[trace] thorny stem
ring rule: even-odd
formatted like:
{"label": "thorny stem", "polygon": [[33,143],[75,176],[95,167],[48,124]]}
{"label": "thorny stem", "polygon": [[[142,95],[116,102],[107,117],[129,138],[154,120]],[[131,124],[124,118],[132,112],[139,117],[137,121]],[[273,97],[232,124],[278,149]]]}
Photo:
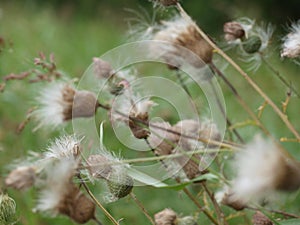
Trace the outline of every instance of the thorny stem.
{"label": "thorny stem", "polygon": [[86,191],[92,199],[96,204],[104,213],[110,220],[114,225],[119,225],[119,224],[114,218],[97,199],[86,184],[82,179],[79,173],[78,178],[80,179],[81,183],[85,189]]}
{"label": "thorny stem", "polygon": [[138,206],[141,210],[151,223],[151,224],[155,225],[155,223],[152,218],[147,211],[143,205],[137,198],[135,194],[131,192],[130,195],[130,196]]}
{"label": "thorny stem", "polygon": [[286,125],[288,128],[294,135],[297,139],[300,139],[300,135],[291,123],[287,118],[286,116],[276,105],[259,86],[249,77],[247,73],[242,70],[240,66],[215,44],[206,34],[206,33],[201,30],[192,20],[182,7],[180,3],[177,3],[177,8],[184,19],[193,24],[195,28],[198,32],[209,45],[214,48],[216,52],[220,55],[228,62],[241,74],[257,93],[259,93],[264,99],[273,109],[275,112],[281,119]]}
{"label": "thorny stem", "polygon": [[289,89],[291,89],[294,94],[295,92],[295,94],[299,99],[300,97],[300,95],[299,94],[293,86],[292,84],[289,84],[289,82],[285,80],[285,78],[275,69],[274,68],[261,54],[261,57],[263,61],[272,72],[279,78],[282,83],[286,85]]}

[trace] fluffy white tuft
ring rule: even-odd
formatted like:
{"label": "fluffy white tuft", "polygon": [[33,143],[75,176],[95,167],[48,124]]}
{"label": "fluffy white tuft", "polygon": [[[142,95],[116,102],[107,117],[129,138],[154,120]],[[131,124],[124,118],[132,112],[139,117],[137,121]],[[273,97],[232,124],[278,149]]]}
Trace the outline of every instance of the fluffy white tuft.
{"label": "fluffy white tuft", "polygon": [[39,106],[39,108],[32,113],[32,114],[37,121],[38,123],[37,129],[44,126],[55,128],[60,125],[64,122],[64,106],[63,91],[67,84],[62,82],[55,82],[46,87],[41,91],[40,91],[39,95],[36,99],[37,102]]}
{"label": "fluffy white tuft", "polygon": [[69,158],[73,158],[80,154],[80,144],[81,140],[78,139],[75,135],[69,136],[66,135],[56,139],[51,143],[44,155],[45,155],[45,158],[54,158],[58,159]]}
{"label": "fluffy white tuft", "polygon": [[249,144],[246,149],[241,152],[237,155],[236,162],[237,178],[233,182],[232,190],[233,194],[233,199],[245,202],[261,199],[263,197],[264,197],[275,189],[277,172],[281,169],[282,163],[282,156],[280,150],[272,142],[263,140],[261,137],[256,137],[253,143]]}
{"label": "fluffy white tuft", "polygon": [[284,57],[295,58],[300,56],[300,20],[296,23],[292,24],[292,25],[290,28],[290,33],[283,38],[284,42],[282,46],[281,58],[282,57]]}
{"label": "fluffy white tuft", "polygon": [[37,205],[35,209],[37,211],[48,211],[55,215],[58,213],[57,208],[59,204],[66,194],[68,193],[69,189],[70,181],[76,170],[78,162],[73,159],[66,159],[59,161],[46,168],[46,173],[47,177],[42,190],[37,201]]}

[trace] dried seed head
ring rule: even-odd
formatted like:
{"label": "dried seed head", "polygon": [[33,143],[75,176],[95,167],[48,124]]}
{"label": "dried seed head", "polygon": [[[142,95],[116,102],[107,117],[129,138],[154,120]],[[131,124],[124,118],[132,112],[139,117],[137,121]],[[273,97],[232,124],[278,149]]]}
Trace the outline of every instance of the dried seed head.
{"label": "dried seed head", "polygon": [[38,128],[45,125],[56,127],[64,122],[73,118],[80,117],[90,117],[94,115],[96,111],[97,105],[97,100],[95,94],[91,92],[85,91],[78,91],[76,90],[68,84],[62,83],[53,83],[43,90],[37,100],[40,106],[37,110],[33,112],[33,116],[38,120],[39,124]]}
{"label": "dried seed head", "polygon": [[47,148],[45,153],[44,154],[45,158],[55,158],[57,159],[70,158],[74,159],[79,157],[82,151],[82,148],[80,143],[81,141],[75,135],[69,136],[65,135],[55,139]]}
{"label": "dried seed head", "polygon": [[[197,68],[203,67],[207,63],[211,63],[213,54],[213,49],[203,38],[197,31],[193,23],[188,22],[181,18],[172,21],[164,22],[164,27],[160,31],[156,33],[153,39],[159,41],[169,42],[165,44],[161,44],[158,46],[154,46],[152,50],[154,55],[158,55],[162,57],[171,68],[177,69],[181,67],[183,62],[187,62],[191,65]],[[194,53],[195,55],[191,54],[188,50]]]}
{"label": "dried seed head", "polygon": [[241,39],[245,37],[245,31],[241,25],[240,23],[234,21],[232,22],[228,22],[224,24],[223,29],[223,30],[225,34],[225,40],[229,42],[234,41],[238,39]]}
{"label": "dried seed head", "polygon": [[299,189],[300,185],[300,167],[299,162],[291,158],[287,158],[275,144],[269,141],[266,141],[259,137],[257,137],[254,142],[247,146],[245,150],[237,154],[236,165],[237,175],[232,184],[231,197],[233,201],[237,201],[245,203],[259,201],[268,197],[269,194],[275,191],[291,191]]}
{"label": "dried seed head", "polygon": [[104,164],[109,162],[111,161],[104,156],[99,154],[96,155],[90,155],[87,160],[87,162],[89,166],[89,171],[92,177],[93,176],[95,178],[101,178],[108,179],[109,176],[112,171],[112,166],[110,165],[106,165]]}
{"label": "dried seed head", "polygon": [[87,91],[77,91],[75,95],[74,100],[72,107],[72,111],[71,118],[82,117],[91,117],[95,115],[98,104],[96,96],[94,93]]}
{"label": "dried seed head", "polygon": [[[171,154],[173,150],[176,146],[179,140],[179,136],[170,132],[166,131],[168,130],[172,130],[173,129],[171,125],[167,122],[152,122],[154,123],[150,123],[150,126],[151,134],[148,139],[149,142],[152,148],[155,149],[155,154],[158,155],[167,155]],[[164,129],[159,129],[155,126],[160,127]]]}
{"label": "dried seed head", "polygon": [[198,225],[195,219],[191,216],[185,216],[187,217],[177,218],[176,223],[176,225]]}
{"label": "dried seed head", "polygon": [[95,218],[95,204],[81,192],[79,188],[73,184],[70,184],[68,188],[68,192],[66,194],[60,201],[57,207],[58,212],[69,217],[76,222],[80,224],[83,224],[87,222],[91,219]]}
{"label": "dried seed head", "polygon": [[267,217],[262,213],[258,211],[255,211],[257,212],[253,215],[252,220],[253,225],[273,225],[273,222]]}
{"label": "dried seed head", "polygon": [[112,172],[108,178],[107,183],[110,193],[117,199],[123,198],[124,197],[128,195],[132,191],[133,185],[133,179],[125,173],[122,169],[123,168],[119,168],[114,171],[112,171]]}
{"label": "dried seed head", "polygon": [[178,0],[153,0],[156,2],[164,6],[169,6],[176,5],[178,2]]}
{"label": "dried seed head", "polygon": [[296,23],[292,24],[291,28],[290,29],[290,33],[286,35],[287,36],[283,38],[284,42],[282,46],[281,57],[295,58],[300,56],[300,20]]}
{"label": "dried seed head", "polygon": [[0,224],[6,225],[13,224],[16,220],[16,206],[15,201],[6,194],[4,194],[0,192]]}
{"label": "dried seed head", "polygon": [[114,72],[113,68],[112,68],[110,63],[99,58],[95,57],[93,59],[93,70],[94,74],[98,79],[109,78]]}
{"label": "dried seed head", "polygon": [[243,210],[246,206],[245,202],[242,202],[242,200],[236,199],[232,194],[230,188],[226,186],[224,189],[224,190],[217,192],[215,197],[218,203],[226,205],[238,211],[241,210]]}
{"label": "dried seed head", "polygon": [[[148,126],[149,124],[148,112],[144,114],[140,114],[134,117],[138,120],[138,121],[135,121],[131,119],[129,121],[129,127],[134,136],[139,139],[146,139],[150,135],[150,131],[149,130],[144,128],[144,126]],[[146,124],[142,124],[139,121],[139,120],[145,123]]]}
{"label": "dried seed head", "polygon": [[148,129],[149,123],[149,112],[154,105],[155,107],[155,102],[148,100],[150,99],[146,99],[139,101],[133,105],[132,104],[132,108],[130,111],[129,116],[130,116],[128,125],[132,132],[135,137],[139,139],[143,139],[147,138],[150,134],[149,127]]}
{"label": "dried seed head", "polygon": [[174,225],[177,223],[175,223],[177,219],[177,215],[173,210],[169,209],[164,209],[163,211],[159,212],[154,215],[155,223],[155,225]]}
{"label": "dried seed head", "polygon": [[23,167],[19,167],[10,172],[5,181],[6,186],[11,187],[18,190],[22,190],[26,189],[30,187],[34,184],[36,176],[36,171],[34,167],[30,166],[21,166]]}
{"label": "dried seed head", "polygon": [[259,52],[260,49],[262,45],[262,41],[260,37],[255,35],[254,35],[252,36],[251,36],[247,39],[242,42],[242,46],[244,51],[249,54],[253,54],[254,53]]}

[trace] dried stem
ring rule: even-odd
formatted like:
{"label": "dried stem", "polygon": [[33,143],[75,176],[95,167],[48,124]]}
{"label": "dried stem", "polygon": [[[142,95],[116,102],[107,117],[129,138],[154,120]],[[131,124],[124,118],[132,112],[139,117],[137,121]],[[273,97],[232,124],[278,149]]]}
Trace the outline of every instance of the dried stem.
{"label": "dried stem", "polygon": [[227,221],[226,220],[225,216],[216,200],[214,196],[209,190],[206,184],[206,183],[203,182],[202,185],[205,191],[208,195],[214,206],[217,216],[218,220],[218,224],[222,225],[225,224],[223,225],[228,225]]}
{"label": "dried stem", "polygon": [[147,211],[143,205],[137,198],[135,194],[131,192],[130,195],[130,196],[138,206],[141,210],[151,223],[151,224],[155,225],[155,223],[152,218]]}
{"label": "dried stem", "polygon": [[255,91],[259,93],[269,105],[273,108],[274,112],[278,115],[288,128],[294,135],[297,139],[300,139],[300,135],[291,123],[287,118],[286,116],[277,106],[267,95],[248,75],[247,73],[242,70],[240,66],[215,44],[206,34],[206,33],[201,30],[192,20],[182,7],[180,3],[177,3],[177,8],[184,19],[193,24],[195,28],[198,32],[209,45],[214,48],[215,51],[220,55],[236,69],[246,80],[252,87]]}
{"label": "dried stem", "polygon": [[[218,141],[213,140],[209,140],[202,138],[198,136],[193,136],[185,134],[166,128],[153,124],[151,126],[160,130],[166,131],[173,134],[189,139],[194,140],[196,140],[204,143],[216,145],[223,148],[240,149],[241,145],[227,141],[220,142]],[[114,110],[114,112],[120,115],[125,119],[132,120],[137,123],[148,126],[148,124],[144,121],[139,119],[123,113],[117,110]],[[110,111],[112,107],[98,103],[98,107],[105,109],[105,110]]]}
{"label": "dried stem", "polygon": [[96,204],[104,213],[110,220],[114,225],[119,225],[119,224],[114,218],[102,205],[97,199],[86,184],[82,179],[79,173],[78,178],[80,179],[81,183],[85,189],[86,191],[92,199]]}

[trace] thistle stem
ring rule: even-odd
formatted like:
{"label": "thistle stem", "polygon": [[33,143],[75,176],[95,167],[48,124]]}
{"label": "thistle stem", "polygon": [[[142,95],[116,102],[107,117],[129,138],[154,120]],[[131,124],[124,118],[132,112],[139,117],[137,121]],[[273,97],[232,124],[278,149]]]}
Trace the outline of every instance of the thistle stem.
{"label": "thistle stem", "polygon": [[267,95],[248,75],[247,73],[242,70],[240,66],[223,51],[206,35],[206,33],[201,30],[192,20],[182,7],[180,3],[177,3],[177,8],[184,19],[193,24],[198,33],[202,36],[205,41],[220,55],[230,64],[234,67],[233,68],[237,70],[259,95],[263,97],[266,102],[272,107],[274,111],[281,119],[285,124],[287,127],[294,135],[297,139],[300,139],[300,135],[295,128],[291,123],[286,116],[277,106]]}
{"label": "thistle stem", "polygon": [[153,225],[155,225],[155,223],[152,218],[147,211],[143,205],[137,198],[135,194],[131,192],[130,195],[130,196],[138,206],[141,210],[151,223]]}
{"label": "thistle stem", "polygon": [[266,57],[261,56],[261,57],[263,61],[270,70],[277,76],[280,81],[294,93],[295,93],[295,94],[299,99],[300,97],[300,95],[299,94],[293,86],[287,81],[286,80],[279,72],[279,71],[276,70],[265,58]]}
{"label": "thistle stem", "polygon": [[82,179],[80,173],[78,176],[79,180],[80,178],[81,183],[85,189],[86,191],[92,199],[96,204],[104,213],[114,225],[119,225],[119,224],[114,218],[105,208],[97,199],[86,184]]}
{"label": "thistle stem", "polygon": [[176,75],[180,83],[180,84],[187,94],[191,97],[191,95],[188,89],[188,88],[184,82],[183,77],[182,79],[182,75],[179,70],[176,70]]}

